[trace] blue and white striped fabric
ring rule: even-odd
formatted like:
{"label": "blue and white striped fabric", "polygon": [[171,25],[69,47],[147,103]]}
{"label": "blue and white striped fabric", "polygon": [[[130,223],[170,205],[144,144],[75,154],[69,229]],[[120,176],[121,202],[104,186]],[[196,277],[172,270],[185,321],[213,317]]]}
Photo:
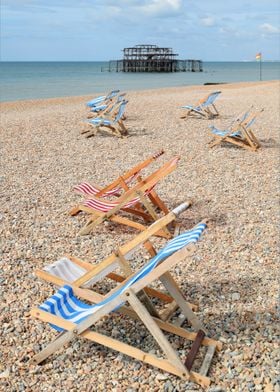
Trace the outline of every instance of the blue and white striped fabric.
{"label": "blue and white striped fabric", "polygon": [[[92,107],[91,112],[93,112],[97,113],[106,109],[109,106],[106,104],[101,105]],[[123,93],[119,95],[116,101],[115,105],[112,106],[109,112],[111,112],[117,104],[121,102],[123,99],[124,101],[124,95],[125,97],[126,93]]]}
{"label": "blue and white striped fabric", "polygon": [[239,137],[241,136],[241,132],[239,131],[232,132],[231,130],[220,130],[216,128],[213,126],[211,126],[211,132],[216,135],[223,137],[228,136],[235,137]]}
{"label": "blue and white striped fabric", "polygon": [[[239,130],[238,130],[234,132],[233,133],[231,129],[220,130],[215,127],[214,125],[209,126],[213,134],[223,137],[227,136],[236,137],[242,137],[241,131]],[[237,123],[243,123],[249,115],[250,111],[251,110],[249,110],[244,113],[236,118],[232,123],[232,125],[228,128],[231,128],[233,124]],[[255,120],[255,118],[251,119],[245,128],[247,128],[251,126]]]}
{"label": "blue and white striped fabric", "polygon": [[90,123],[97,126],[99,125],[100,126],[102,125],[109,126],[119,121],[122,117],[124,113],[125,109],[125,107],[128,101],[123,101],[119,108],[119,110],[114,120],[112,121],[107,119],[101,118],[98,117],[93,119],[89,120]]}
{"label": "blue and white striped fabric", "polygon": [[206,107],[213,104],[216,99],[221,92],[222,91],[218,91],[214,92],[210,94],[205,102],[201,104],[202,107],[206,106]]}
{"label": "blue and white striped fabric", "polygon": [[92,107],[91,112],[98,112],[104,110],[109,106],[105,104],[103,105],[101,105]]}
{"label": "blue and white striped fabric", "polygon": [[[206,223],[200,223],[192,229],[183,233],[169,241],[165,247],[161,249],[158,253],[123,285],[108,297],[97,304],[92,305],[88,305],[77,299],[74,295],[72,287],[68,285],[66,285],[61,288],[51,297],[42,304],[39,308],[45,311],[71,322],[78,324],[102,307],[117,297],[130,287],[136,282],[144,277],[148,274],[161,262],[177,251],[183,248],[189,244],[197,242],[206,227]],[[64,330],[57,326],[52,324],[51,325],[53,328],[59,331]]]}
{"label": "blue and white striped fabric", "polygon": [[99,105],[100,103],[113,98],[114,97],[121,91],[119,90],[113,90],[106,96],[100,96],[89,101],[85,104],[89,107],[93,107]]}
{"label": "blue and white striped fabric", "polygon": [[194,107],[194,106],[187,105],[180,107],[183,108],[184,108],[192,110],[196,112],[201,112],[203,107],[206,107],[213,104],[216,99],[221,92],[222,91],[216,91],[212,93],[211,93],[208,97],[205,102],[202,103],[198,106]]}

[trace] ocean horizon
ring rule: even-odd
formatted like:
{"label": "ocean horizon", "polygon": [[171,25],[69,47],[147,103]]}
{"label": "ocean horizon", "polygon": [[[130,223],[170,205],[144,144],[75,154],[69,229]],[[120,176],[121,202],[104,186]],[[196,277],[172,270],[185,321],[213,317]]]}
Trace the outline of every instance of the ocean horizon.
{"label": "ocean horizon", "polygon": [[[255,61],[229,62],[203,62],[203,72],[150,73],[129,73],[101,71],[108,66],[108,62],[99,61],[91,62],[57,62],[53,61],[39,62],[0,62],[0,102],[73,96],[94,95],[107,92],[112,89],[119,89],[123,91],[150,89],[169,87],[200,85],[207,83],[224,83],[260,81],[260,63]],[[261,77],[263,81],[280,79],[280,61],[261,61]]]}

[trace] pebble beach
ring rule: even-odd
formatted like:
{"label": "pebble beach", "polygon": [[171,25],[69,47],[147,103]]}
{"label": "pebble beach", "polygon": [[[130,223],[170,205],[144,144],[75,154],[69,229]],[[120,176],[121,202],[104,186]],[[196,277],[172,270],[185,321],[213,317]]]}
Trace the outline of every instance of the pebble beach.
{"label": "pebble beach", "polygon": [[[152,392],[201,391],[200,387],[114,351],[81,339],[76,339],[39,366],[29,366],[28,360],[55,338],[55,331],[48,325],[31,318],[30,309],[40,304],[54,293],[54,286],[35,277],[34,271],[69,254],[93,263],[98,263],[120,245],[133,238],[138,232],[113,224],[100,226],[88,236],[76,236],[85,221],[85,216],[70,217],[67,211],[82,198],[73,192],[73,187],[83,181],[105,186],[122,173],[162,149],[166,153],[148,168],[147,174],[177,154],[181,157],[178,168],[157,185],[157,192],[170,209],[189,199],[193,201],[192,207],[181,216],[182,226],[188,230],[205,218],[209,219],[208,227],[200,242],[192,259],[181,263],[172,271],[188,301],[199,306],[198,315],[206,326],[211,337],[218,338],[223,344],[223,350],[215,355],[209,374],[212,382],[208,392],[239,391],[280,392],[279,357],[279,305],[277,301],[279,287],[279,231],[277,225],[279,218],[279,110],[280,106],[279,81],[226,84],[215,86],[192,86],[128,92],[125,124],[129,134],[127,138],[120,139],[104,134],[87,139],[80,132],[88,111],[84,103],[95,96],[71,97],[1,103],[1,176],[1,200],[0,223],[1,236],[0,391],[73,391]],[[210,149],[207,144],[211,139],[209,127],[212,123],[224,130],[234,118],[252,106],[258,110],[264,109],[252,128],[262,146],[256,153],[226,144]],[[99,330],[127,342],[139,344],[136,338],[142,337],[142,348],[149,352],[157,353],[158,348],[150,338],[145,339],[145,331],[140,325],[135,337],[135,322],[120,320],[118,325],[112,318],[99,325]],[[215,104],[221,116],[214,120],[193,118],[179,119],[184,112],[179,106],[196,103],[202,97],[215,90],[223,91]],[[174,341],[180,353],[180,342]]]}

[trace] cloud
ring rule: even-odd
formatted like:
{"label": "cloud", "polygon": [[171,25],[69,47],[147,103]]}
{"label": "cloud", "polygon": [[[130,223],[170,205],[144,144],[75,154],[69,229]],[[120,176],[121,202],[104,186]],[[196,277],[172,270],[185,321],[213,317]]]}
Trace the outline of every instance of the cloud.
{"label": "cloud", "polygon": [[156,17],[163,16],[165,17],[178,15],[178,13],[180,13],[182,6],[182,1],[180,0],[154,0],[150,1],[146,1],[137,7],[137,8],[145,14],[149,16],[154,16]]}
{"label": "cloud", "polygon": [[207,17],[201,18],[200,22],[201,24],[202,25],[206,27],[213,27],[215,24],[215,19],[213,17],[209,16]]}
{"label": "cloud", "polygon": [[280,29],[279,28],[272,25],[268,23],[265,23],[259,26],[259,27],[262,32],[268,34],[276,34],[280,32]]}

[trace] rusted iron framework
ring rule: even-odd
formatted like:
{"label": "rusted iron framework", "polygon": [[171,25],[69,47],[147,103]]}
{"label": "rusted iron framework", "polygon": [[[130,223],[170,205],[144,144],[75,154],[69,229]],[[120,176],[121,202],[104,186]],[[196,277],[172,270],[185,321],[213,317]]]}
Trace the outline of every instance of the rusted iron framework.
{"label": "rusted iron framework", "polygon": [[173,52],[172,48],[163,48],[156,45],[136,45],[136,46],[123,49],[123,60],[113,60],[109,62],[109,71],[124,72],[184,72],[188,71],[195,72],[202,72],[202,60],[180,60],[175,57],[179,55]]}

